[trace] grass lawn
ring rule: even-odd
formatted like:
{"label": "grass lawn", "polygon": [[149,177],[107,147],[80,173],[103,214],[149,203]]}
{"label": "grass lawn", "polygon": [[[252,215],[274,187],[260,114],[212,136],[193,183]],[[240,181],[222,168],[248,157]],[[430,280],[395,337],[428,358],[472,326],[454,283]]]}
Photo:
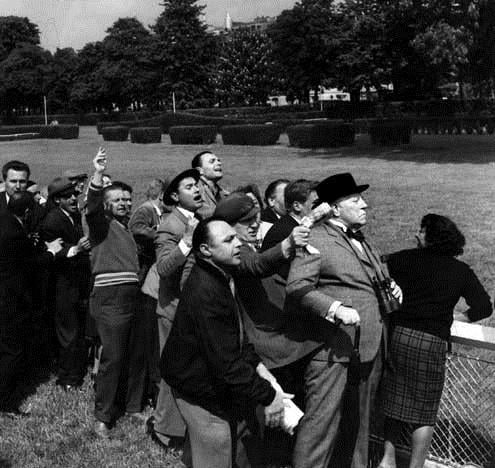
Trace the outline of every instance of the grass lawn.
{"label": "grass lawn", "polygon": [[[471,265],[491,295],[495,289],[495,252],[493,247],[495,202],[493,191],[495,175],[495,136],[458,135],[448,136],[414,135],[411,144],[393,148],[372,147],[367,136],[359,136],[354,147],[325,150],[305,150],[288,147],[285,134],[278,145],[269,147],[243,147],[214,144],[209,147],[223,159],[225,176],[223,184],[228,190],[246,182],[257,182],[263,191],[268,182],[278,177],[322,179],[333,173],[351,171],[358,182],[372,185],[365,194],[370,206],[369,236],[384,253],[414,245],[414,234],[424,213],[433,212],[451,217],[466,236],[467,244],[463,260]],[[110,441],[98,441],[92,433],[93,394],[87,382],[79,394],[65,394],[55,387],[53,374],[44,371],[39,377],[37,387],[27,401],[32,405],[33,416],[28,420],[14,421],[0,417],[0,468],[13,467],[33,468],[50,467],[179,467],[178,453],[163,453],[145,436],[143,423],[124,418],[119,421]],[[99,145],[105,145],[109,162],[108,171],[114,179],[127,181],[135,188],[135,204],[142,202],[145,182],[151,178],[172,176],[189,167],[192,157],[203,147],[170,145],[168,136],[164,135],[162,144],[139,145],[128,142],[103,142],[94,127],[82,127],[79,140],[31,140],[0,143],[0,164],[14,158],[30,163],[33,179],[44,185],[68,168],[91,172],[91,161]],[[494,324],[493,318],[485,322]]]}

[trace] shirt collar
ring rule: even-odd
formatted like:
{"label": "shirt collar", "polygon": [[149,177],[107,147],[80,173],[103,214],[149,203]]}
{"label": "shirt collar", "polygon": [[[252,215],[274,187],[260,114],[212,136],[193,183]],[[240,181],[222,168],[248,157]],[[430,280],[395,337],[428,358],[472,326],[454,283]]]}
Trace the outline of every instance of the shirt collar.
{"label": "shirt collar", "polygon": [[190,219],[195,217],[195,213],[191,211],[186,209],[179,206],[176,206],[177,210],[187,218]]}
{"label": "shirt collar", "polygon": [[342,229],[344,233],[346,233],[348,229],[348,228],[345,224],[338,220],[334,218],[330,218],[329,221],[332,224]]}

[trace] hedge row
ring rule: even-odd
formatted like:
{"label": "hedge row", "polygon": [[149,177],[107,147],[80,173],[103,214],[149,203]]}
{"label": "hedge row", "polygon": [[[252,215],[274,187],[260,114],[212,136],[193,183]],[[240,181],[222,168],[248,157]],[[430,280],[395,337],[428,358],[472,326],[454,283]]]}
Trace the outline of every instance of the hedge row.
{"label": "hedge row", "polygon": [[38,133],[25,133],[23,134],[16,134],[0,135],[0,142],[7,141],[16,141],[23,140],[36,139],[40,138],[40,134]]}
{"label": "hedge row", "polygon": [[220,128],[223,143],[229,145],[263,145],[263,146],[276,144],[281,134],[281,129],[279,126],[270,124],[260,125],[251,125],[236,125],[224,126]]}
{"label": "hedge row", "polygon": [[58,139],[77,139],[79,136],[79,125],[27,125],[25,126],[4,126],[0,127],[0,135],[7,135],[27,133],[35,133],[39,134],[39,138]]}
{"label": "hedge row", "polygon": [[126,126],[112,126],[108,127],[101,128],[101,133],[103,137],[104,141],[127,141],[129,133],[129,128]]}
{"label": "hedge row", "polygon": [[151,143],[161,143],[161,137],[162,133],[160,127],[139,127],[135,128],[130,128],[130,133],[131,143],[144,143],[142,144]]}
{"label": "hedge row", "polygon": [[217,131],[217,127],[212,125],[206,126],[194,125],[196,126],[173,126],[169,128],[170,139],[172,144],[199,144],[204,145],[214,143],[216,139]]}
{"label": "hedge row", "polygon": [[353,124],[346,123],[342,122],[317,122],[299,125],[291,126],[287,128],[287,132],[289,139],[289,144],[296,147],[305,148],[332,147],[352,145],[354,143],[355,135]]}

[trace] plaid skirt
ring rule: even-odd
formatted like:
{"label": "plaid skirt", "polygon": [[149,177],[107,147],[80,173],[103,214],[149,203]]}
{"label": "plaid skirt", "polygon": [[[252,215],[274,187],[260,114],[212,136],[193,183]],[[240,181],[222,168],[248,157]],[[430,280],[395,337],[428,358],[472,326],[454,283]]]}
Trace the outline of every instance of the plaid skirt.
{"label": "plaid skirt", "polygon": [[445,369],[447,346],[447,342],[436,336],[423,332],[404,327],[396,326],[392,333],[388,359],[383,382],[383,409],[385,416],[408,423],[433,426],[435,424],[445,379]]}

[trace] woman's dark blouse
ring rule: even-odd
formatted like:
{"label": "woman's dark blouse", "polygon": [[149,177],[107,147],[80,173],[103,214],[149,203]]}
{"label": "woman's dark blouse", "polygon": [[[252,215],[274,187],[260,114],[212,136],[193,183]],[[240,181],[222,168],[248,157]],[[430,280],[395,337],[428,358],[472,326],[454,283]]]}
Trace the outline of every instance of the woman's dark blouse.
{"label": "woman's dark blouse", "polygon": [[403,304],[400,311],[392,314],[391,323],[435,335],[443,339],[448,340],[450,336],[450,330],[453,320],[453,310],[460,297],[464,298],[468,306],[467,315],[472,322],[488,317],[492,312],[492,305],[489,296],[470,267],[466,264],[449,255],[441,255],[426,248],[405,250],[389,255],[387,261],[391,276],[402,289],[404,296]]}

